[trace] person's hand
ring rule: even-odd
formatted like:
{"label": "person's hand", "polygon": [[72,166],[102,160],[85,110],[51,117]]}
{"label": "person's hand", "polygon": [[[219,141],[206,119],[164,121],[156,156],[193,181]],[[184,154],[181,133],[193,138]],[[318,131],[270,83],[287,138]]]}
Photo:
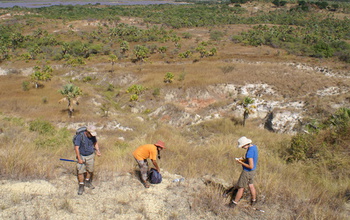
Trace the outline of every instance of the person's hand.
{"label": "person's hand", "polygon": [[238,158],[235,158],[236,162],[241,164],[241,163],[243,159],[242,157]]}
{"label": "person's hand", "polygon": [[78,159],[78,163],[81,164],[85,163],[84,162],[82,159]]}
{"label": "person's hand", "polygon": [[101,156],[101,154],[99,150],[96,150],[96,154],[97,156]]}

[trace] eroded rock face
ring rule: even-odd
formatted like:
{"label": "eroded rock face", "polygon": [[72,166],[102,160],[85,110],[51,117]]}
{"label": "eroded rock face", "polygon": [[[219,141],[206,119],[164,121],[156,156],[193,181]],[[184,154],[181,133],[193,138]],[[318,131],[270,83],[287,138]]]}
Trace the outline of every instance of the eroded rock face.
{"label": "eroded rock face", "polygon": [[[230,84],[219,84],[221,85],[210,86],[204,91],[191,89],[184,91],[169,90],[164,96],[167,104],[159,107],[149,114],[150,117],[157,118],[164,122],[178,127],[182,127],[188,125],[194,125],[209,120],[226,117],[230,115],[241,119],[245,108],[240,104],[241,100],[237,97],[252,97],[254,100],[252,107],[253,112],[248,116],[251,118],[261,120],[261,127],[277,133],[295,133],[302,118],[302,113],[305,106],[305,102],[292,102],[284,101],[272,87],[266,84],[249,84],[241,86]],[[264,100],[266,96],[272,96],[280,100]],[[214,106],[220,102],[226,102],[222,105]],[[228,103],[227,100],[233,100]]]}
{"label": "eroded rock face", "polygon": [[265,120],[264,124],[264,128],[274,132],[281,133],[296,133],[299,127],[297,126],[299,125],[302,118],[300,114],[296,112],[286,111],[288,110],[284,111],[278,110],[280,111],[271,112],[267,114]]}

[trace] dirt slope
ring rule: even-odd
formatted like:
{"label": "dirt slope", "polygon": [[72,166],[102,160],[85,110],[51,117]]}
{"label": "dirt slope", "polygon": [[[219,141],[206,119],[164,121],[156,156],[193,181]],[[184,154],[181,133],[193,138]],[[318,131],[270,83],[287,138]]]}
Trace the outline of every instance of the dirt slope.
{"label": "dirt slope", "polygon": [[[209,189],[206,185],[204,179],[186,179],[182,182],[173,182],[174,179],[182,177],[165,171],[163,172],[163,180],[161,184],[154,184],[148,189],[144,188],[135,175],[128,173],[116,173],[114,177],[110,180],[100,181],[98,180],[94,183],[96,187],[94,190],[86,188],[82,196],[77,196],[77,186],[75,174],[65,174],[54,180],[48,181],[43,180],[21,181],[2,180],[0,183],[0,194],[1,198],[0,203],[1,210],[0,215],[0,219],[220,219],[210,210],[200,210],[197,204],[201,202],[200,194]],[[267,219],[267,214],[265,213],[254,211],[243,200],[241,210],[232,210],[228,208],[224,211],[233,214],[239,218],[248,219]],[[227,199],[222,198],[218,196],[225,204]],[[252,212],[247,216],[247,209]]]}

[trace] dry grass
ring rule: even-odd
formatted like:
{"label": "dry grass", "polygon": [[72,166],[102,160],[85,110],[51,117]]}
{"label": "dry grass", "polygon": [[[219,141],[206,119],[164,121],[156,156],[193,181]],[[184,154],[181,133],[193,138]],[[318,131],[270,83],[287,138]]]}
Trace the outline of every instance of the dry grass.
{"label": "dry grass", "polygon": [[[161,168],[171,173],[180,174],[187,178],[199,178],[208,174],[222,179],[229,184],[235,184],[242,169],[232,159],[244,155],[245,151],[236,148],[237,139],[244,135],[253,139],[254,143],[258,145],[260,154],[259,167],[256,183],[261,208],[269,211],[269,217],[258,215],[246,206],[249,196],[249,192],[243,197],[241,210],[247,218],[264,219],[345,219],[348,212],[344,211],[344,194],[350,191],[349,177],[345,176],[336,182],[328,171],[310,163],[301,163],[287,164],[280,154],[290,143],[290,136],[272,133],[258,128],[258,122],[250,121],[245,128],[227,118],[181,128],[173,127],[165,123],[170,114],[157,121],[149,117],[148,112],[166,104],[161,100],[167,91],[176,91],[181,100],[170,104],[174,114],[181,114],[185,107],[182,102],[193,102],[202,100],[188,100],[188,94],[195,94],[206,90],[209,85],[226,84],[234,84],[240,86],[251,83],[267,83],[276,90],[277,94],[268,99],[277,100],[306,101],[309,115],[327,113],[333,103],[348,103],[350,97],[346,94],[327,97],[319,97],[314,94],[317,90],[333,86],[349,89],[349,78],[330,78],[319,72],[297,68],[288,64],[301,62],[311,66],[319,65],[345,71],[347,66],[337,62],[295,57],[283,51],[263,46],[259,47],[244,46],[232,43],[230,39],[232,35],[251,28],[251,25],[234,25],[214,28],[227,34],[220,42],[210,42],[208,48],[217,47],[219,55],[192,62],[199,57],[194,56],[190,59],[181,59],[171,54],[175,47],[170,43],[164,44],[170,48],[164,58],[158,53],[143,63],[131,63],[129,58],[116,63],[113,73],[107,56],[91,57],[83,67],[66,67],[61,61],[51,65],[56,65],[53,79],[40,89],[22,90],[22,82],[30,79],[19,72],[37,65],[34,61],[14,61],[1,63],[2,69],[16,69],[19,73],[0,77],[0,128],[3,132],[0,136],[0,178],[5,179],[53,179],[65,173],[74,174],[74,163],[60,162],[59,158],[75,159],[71,139],[75,131],[57,127],[77,123],[95,123],[102,126],[114,121],[133,129],[132,131],[123,131],[116,129],[106,129],[99,132],[99,140],[102,156],[96,159],[96,181],[113,181],[116,173],[134,173],[136,164],[131,155],[133,150],[140,145],[161,140],[166,141],[167,149],[162,152],[160,163]],[[220,219],[226,219],[238,215],[240,211],[230,211],[225,206],[228,201],[220,197],[220,190],[208,186],[203,192],[194,192],[193,210],[200,215],[216,216]],[[80,105],[75,107],[74,118],[68,118],[65,104],[56,103],[63,97],[56,91],[70,81],[81,87],[84,93]],[[181,39],[182,51],[195,48],[200,41],[210,41],[210,31],[205,28],[175,30],[179,33],[188,32],[194,36],[190,39]],[[48,32],[60,31],[67,32],[70,25],[79,30],[90,31],[97,27],[82,20],[64,24],[56,21],[50,21]],[[29,122],[39,118],[54,124],[55,134],[41,134],[29,130]],[[129,102],[130,95],[125,92],[128,86],[139,84],[148,88],[136,103]],[[135,197],[114,197],[118,207],[113,209],[117,213],[127,213]],[[212,107],[225,106],[235,98],[227,95],[227,99],[213,100],[203,103],[202,107]],[[69,199],[56,201],[58,209],[71,213],[75,211]],[[110,117],[101,117],[101,103],[110,104]],[[166,85],[163,81],[166,72],[172,72],[175,76],[174,82]],[[140,214],[140,218],[147,218],[146,207],[133,207]],[[170,215],[170,219],[177,219],[183,215],[175,211]],[[85,83],[81,80],[87,76],[95,76],[95,80]],[[17,195],[13,195],[11,201],[14,205],[22,199]],[[157,88],[161,89],[159,98],[153,97],[152,92]],[[109,84],[113,84],[116,88],[110,92],[106,91]],[[39,219],[48,218],[43,214],[36,214]],[[223,67],[233,67],[227,72],[223,71]],[[72,39],[78,39],[78,35],[71,35]],[[142,111],[131,113],[135,108]],[[108,211],[111,207],[105,206],[104,210]],[[72,76],[66,74],[73,72]]]}

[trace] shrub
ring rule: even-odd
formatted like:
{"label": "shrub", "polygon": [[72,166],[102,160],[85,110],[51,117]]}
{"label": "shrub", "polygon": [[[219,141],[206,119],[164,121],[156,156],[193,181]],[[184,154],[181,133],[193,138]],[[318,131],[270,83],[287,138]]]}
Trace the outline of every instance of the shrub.
{"label": "shrub", "polygon": [[162,46],[158,48],[158,51],[161,53],[165,53],[167,51],[167,47],[166,46]]}
{"label": "shrub", "polygon": [[160,95],[160,88],[155,88],[152,94],[152,95],[156,97]]}
{"label": "shrub", "polygon": [[93,80],[91,76],[87,76],[83,78],[83,82],[89,82]]}
{"label": "shrub", "polygon": [[127,93],[133,93],[138,95],[140,94],[145,90],[147,89],[141,85],[133,85],[131,86],[127,89]]}
{"label": "shrub", "polygon": [[220,31],[214,31],[210,32],[210,39],[216,41],[222,40],[221,39],[224,35],[224,33]]}
{"label": "shrub", "polygon": [[231,3],[237,3],[244,4],[248,2],[250,0],[230,0]]}
{"label": "shrub", "polygon": [[180,58],[188,58],[192,56],[192,52],[189,50],[185,51],[187,52],[181,53],[178,55]]}
{"label": "shrub", "polygon": [[324,2],[315,2],[315,5],[319,7],[321,9],[326,9],[327,8],[329,4],[327,2],[323,1]]}
{"label": "shrub", "polygon": [[132,94],[130,97],[130,101],[137,101],[139,97],[138,96],[137,94]]}
{"label": "shrub", "polygon": [[55,130],[54,126],[49,122],[44,120],[38,119],[35,120],[30,122],[29,125],[29,130],[37,132],[41,134],[52,134]]}
{"label": "shrub", "polygon": [[189,32],[185,32],[184,34],[183,32],[183,38],[187,39],[191,39],[192,38],[192,34],[188,33]]}
{"label": "shrub", "polygon": [[350,63],[350,51],[343,51],[345,52],[340,52],[338,56],[339,56],[339,60],[343,61],[344,62]]}
{"label": "shrub", "polygon": [[278,7],[285,6],[287,2],[286,1],[274,0],[272,3],[276,6]]}
{"label": "shrub", "polygon": [[22,90],[24,91],[28,91],[29,89],[29,84],[31,84],[27,81],[23,81],[22,84]]}
{"label": "shrub", "polygon": [[333,56],[334,50],[330,45],[322,41],[321,41],[314,45],[313,48],[314,52],[314,56],[320,58],[324,58],[322,57],[328,58]]}
{"label": "shrub", "polygon": [[144,46],[138,45],[136,45],[134,49],[134,55],[136,56],[136,60],[138,61],[142,61],[147,58],[149,57],[150,52],[148,48]]}
{"label": "shrub", "polygon": [[174,74],[170,72],[168,72],[165,74],[164,81],[166,83],[172,83],[174,78]]}

